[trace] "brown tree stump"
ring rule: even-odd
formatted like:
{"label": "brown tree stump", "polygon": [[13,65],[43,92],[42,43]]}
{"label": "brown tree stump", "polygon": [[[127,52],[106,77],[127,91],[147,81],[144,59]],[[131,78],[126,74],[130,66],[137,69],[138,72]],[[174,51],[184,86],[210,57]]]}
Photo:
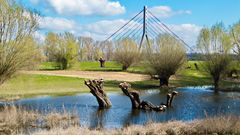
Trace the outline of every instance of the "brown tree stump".
{"label": "brown tree stump", "polygon": [[128,83],[125,82],[121,83],[120,82],[119,86],[125,95],[129,97],[131,101],[132,105],[132,108],[135,109],[149,110],[160,111],[165,111],[165,110],[167,107],[171,107],[172,105],[172,103],[174,98],[178,93],[179,92],[173,91],[172,93],[168,93],[167,96],[167,103],[165,104],[155,105],[148,101],[140,101],[139,94],[139,92],[137,91],[129,91],[129,88],[132,86]]}
{"label": "brown tree stump", "polygon": [[122,90],[124,94],[130,98],[132,104],[132,108],[134,109],[138,109],[140,106],[141,101],[140,103],[139,92],[137,91],[130,91],[128,90],[131,85],[125,82],[124,83],[120,83],[119,86]]}
{"label": "brown tree stump", "polygon": [[100,65],[101,68],[105,67],[105,60],[102,58],[99,59]]}
{"label": "brown tree stump", "polygon": [[104,90],[103,87],[104,80],[102,79],[98,79],[100,80],[94,79],[96,80],[91,80],[85,81],[85,85],[89,87],[87,88],[89,88],[91,93],[95,96],[99,105],[99,108],[107,108],[111,107],[112,104]]}

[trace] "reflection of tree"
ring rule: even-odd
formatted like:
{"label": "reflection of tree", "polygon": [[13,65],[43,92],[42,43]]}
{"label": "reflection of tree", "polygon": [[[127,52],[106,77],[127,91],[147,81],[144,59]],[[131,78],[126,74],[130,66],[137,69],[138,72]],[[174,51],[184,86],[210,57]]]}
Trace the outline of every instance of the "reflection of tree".
{"label": "reflection of tree", "polygon": [[123,127],[126,127],[132,125],[130,124],[134,124],[132,122],[134,118],[139,116],[140,112],[140,110],[138,109],[131,109],[133,110],[129,113],[128,113],[127,117],[123,120]]}
{"label": "reflection of tree", "polygon": [[[215,93],[217,92],[211,94],[213,95],[210,96],[215,103],[219,103],[223,98],[219,97],[221,96],[220,93]],[[227,102],[225,99],[224,102]]]}
{"label": "reflection of tree", "polygon": [[104,128],[105,123],[105,119],[106,113],[108,110],[109,109],[99,109],[95,111],[94,111],[91,116],[90,121],[90,128],[97,129],[95,128],[100,129]]}

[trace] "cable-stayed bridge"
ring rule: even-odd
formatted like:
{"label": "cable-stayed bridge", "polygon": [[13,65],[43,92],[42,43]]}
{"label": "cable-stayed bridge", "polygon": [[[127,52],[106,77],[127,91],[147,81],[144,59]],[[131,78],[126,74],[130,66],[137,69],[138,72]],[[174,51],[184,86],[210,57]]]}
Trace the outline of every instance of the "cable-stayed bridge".
{"label": "cable-stayed bridge", "polygon": [[143,10],[142,10],[133,17],[125,24],[116,31],[105,40],[106,41],[118,41],[122,39],[129,38],[133,40],[137,43],[139,44],[139,48],[141,48],[143,44],[144,40],[149,44],[150,42],[150,40],[156,39],[159,35],[163,34],[167,34],[175,38],[181,42],[188,50],[188,51],[192,52],[195,50],[189,45],[181,38],[175,33],[165,24],[158,18],[149,10],[148,10],[146,6],[145,5]]}

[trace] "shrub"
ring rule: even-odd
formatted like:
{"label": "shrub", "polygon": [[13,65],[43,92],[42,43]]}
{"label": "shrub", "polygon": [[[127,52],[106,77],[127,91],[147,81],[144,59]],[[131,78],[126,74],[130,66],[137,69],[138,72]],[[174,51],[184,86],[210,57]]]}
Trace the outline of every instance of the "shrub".
{"label": "shrub", "polygon": [[170,77],[175,74],[178,69],[183,65],[186,59],[186,52],[184,47],[178,40],[173,37],[169,35],[164,35],[166,34],[159,36],[156,43],[148,47],[148,50],[146,54],[147,55],[146,58],[147,64],[149,68],[149,73],[152,75],[157,75],[157,76],[160,81],[160,86],[166,85],[167,86],[168,86],[169,80]]}
{"label": "shrub", "polygon": [[36,43],[31,36],[37,28],[37,18],[36,14],[35,14],[30,11],[28,11],[19,5],[15,4],[15,2],[10,0],[0,0],[0,56],[0,84],[2,84],[7,80],[13,76],[18,70],[31,66],[34,64],[37,56],[34,54],[39,54],[38,50],[37,49]]}
{"label": "shrub", "polygon": [[131,39],[128,38],[121,40],[117,42],[117,46],[115,51],[114,54],[114,61],[115,59],[118,63],[122,64],[122,70],[126,70],[132,65],[137,63],[138,61],[139,63],[140,57],[140,52],[136,43]]}
{"label": "shrub", "polygon": [[202,29],[199,36],[198,41],[198,46],[199,50],[205,55],[202,55],[205,61],[206,61],[204,65],[203,66],[207,72],[211,75],[213,80],[215,91],[217,91],[219,87],[219,81],[226,71],[232,60],[231,56],[230,55],[230,51],[232,47],[231,44],[231,40],[230,36],[226,33],[222,24],[217,24],[211,27],[211,29],[205,28]]}

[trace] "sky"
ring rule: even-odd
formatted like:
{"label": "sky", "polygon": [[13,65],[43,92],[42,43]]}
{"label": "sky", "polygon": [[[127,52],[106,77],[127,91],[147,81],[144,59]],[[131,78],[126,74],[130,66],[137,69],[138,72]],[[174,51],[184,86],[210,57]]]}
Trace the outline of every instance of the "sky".
{"label": "sky", "polygon": [[70,32],[77,36],[86,36],[94,38],[96,40],[104,40],[122,26],[145,6],[174,32],[188,44],[193,47],[195,46],[198,35],[202,27],[210,27],[218,22],[223,22],[227,28],[240,20],[240,0],[17,0],[17,2],[30,9],[38,12],[41,16],[39,20],[39,30],[35,33],[35,37],[42,42],[48,32],[58,32],[56,33]]}

